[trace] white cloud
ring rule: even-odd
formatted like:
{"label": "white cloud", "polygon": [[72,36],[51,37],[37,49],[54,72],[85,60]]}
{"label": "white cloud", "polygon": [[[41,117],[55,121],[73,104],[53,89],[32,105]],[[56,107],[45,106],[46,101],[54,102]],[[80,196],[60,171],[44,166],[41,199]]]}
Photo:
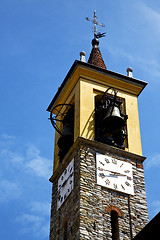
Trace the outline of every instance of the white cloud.
{"label": "white cloud", "polygon": [[51,174],[50,167],[51,165],[49,161],[47,160],[49,159],[44,158],[39,156],[39,157],[36,158],[29,161],[26,165],[27,168],[31,170],[31,172],[35,174],[40,177],[43,177],[48,178]]}
{"label": "white cloud", "polygon": [[16,141],[16,137],[9,135],[5,133],[0,136],[0,156],[1,164],[4,163],[10,167],[11,164],[17,167],[24,161],[24,157],[22,151],[21,153],[20,148],[17,152],[17,149],[19,145]]}
{"label": "white cloud", "polygon": [[[22,191],[25,195],[24,186],[27,184],[28,178],[30,182],[31,176],[36,177],[43,182],[44,178],[48,180],[52,173],[52,161],[42,155],[37,147],[32,144],[18,143],[19,140],[13,136],[10,136],[6,134],[0,135],[0,203],[8,202],[14,200],[18,200],[22,195]],[[49,214],[49,210],[47,213],[47,203],[41,203],[32,203],[32,210],[35,210],[34,213],[38,213],[38,209],[41,209],[43,213]]]}
{"label": "white cloud", "polygon": [[1,180],[0,183],[0,202],[7,202],[11,200],[18,199],[20,197],[21,193],[21,188],[18,183],[13,182],[11,181],[5,180]]}
{"label": "white cloud", "polygon": [[[118,41],[107,41],[107,45],[105,42],[102,46],[114,57],[115,61],[119,61],[119,62],[123,59],[128,64],[132,67],[137,66],[142,69],[142,72],[146,74],[150,79],[154,80],[158,85],[160,74],[160,64],[159,60],[160,50],[160,14],[159,9],[153,9],[142,2],[134,2],[132,6],[133,11],[129,18],[129,24],[123,21],[124,33],[125,33],[123,37],[123,33]],[[133,71],[133,76],[135,77],[135,75]],[[135,71],[137,70],[135,69],[132,70]]]}
{"label": "white cloud", "polygon": [[153,156],[149,157],[147,161],[145,163],[145,168],[148,169],[153,168],[151,167],[156,167],[160,166],[160,153],[155,153]]}
{"label": "white cloud", "polygon": [[48,202],[39,202],[35,201],[30,204],[31,208],[30,210],[34,213],[40,214],[44,216],[49,216],[50,212],[51,204]]}
{"label": "white cloud", "polygon": [[106,44],[108,45],[104,45],[104,49],[105,47],[110,54],[115,56],[115,57],[119,56],[117,57],[124,57],[131,61],[134,61],[134,58],[131,52],[130,54],[126,52],[123,48],[119,48],[119,46],[117,47],[112,45]]}
{"label": "white cloud", "polygon": [[[26,145],[22,143],[21,145],[17,144],[16,138],[12,136],[6,135],[8,134],[2,134],[0,138],[1,143],[0,146],[0,153],[1,165],[3,161],[3,163],[6,168],[10,171],[17,169],[24,172],[36,175],[36,176],[46,178],[48,179],[51,176],[52,172],[52,160],[49,159],[41,155],[40,151],[37,147],[32,144],[28,144],[26,148]],[[8,144],[8,140],[12,140],[12,144]]]}
{"label": "white cloud", "polygon": [[33,223],[35,226],[39,227],[39,224],[40,226],[43,221],[43,218],[39,216],[36,216],[32,214],[23,214],[23,215],[17,218],[17,220],[20,220],[23,225],[25,225],[29,223]]}
{"label": "white cloud", "polygon": [[141,2],[141,3],[138,4],[139,7],[143,16],[143,19],[144,17],[147,21],[149,26],[151,27],[152,31],[155,31],[156,33],[160,33],[160,13],[146,5],[146,4]]}
{"label": "white cloud", "polygon": [[17,164],[19,165],[20,163],[21,165],[24,160],[25,159],[20,152],[15,152],[17,151],[13,152],[15,151],[9,149],[9,145],[8,147],[8,149],[6,145],[6,148],[2,148],[0,151],[0,157],[4,159],[2,160],[8,161],[8,162],[13,164],[17,166]]}
{"label": "white cloud", "polygon": [[[48,236],[46,235],[49,235],[49,224],[46,223],[46,219],[42,217],[36,215],[30,214],[23,214],[23,215],[16,218],[16,221],[21,225],[20,232],[20,233],[27,234],[33,234],[37,237],[41,237],[41,239]],[[46,230],[47,228],[47,232]]]}
{"label": "white cloud", "polygon": [[48,179],[51,174],[52,168],[52,161],[40,155],[40,153],[39,149],[32,145],[28,147],[27,151],[26,155],[27,153],[26,159],[27,157],[27,163],[26,161],[25,167],[29,169],[33,173],[40,177],[43,177]]}
{"label": "white cloud", "polygon": [[26,151],[27,157],[28,158],[37,158],[40,154],[40,150],[36,147],[33,145],[29,145],[29,146]]}
{"label": "white cloud", "polygon": [[[127,59],[126,61],[130,63],[131,64],[135,65],[135,63],[143,69],[143,71],[147,72],[148,74],[152,74],[152,78],[155,77],[159,81],[158,77],[160,77],[160,67],[159,60],[160,59],[156,60],[156,57],[146,57],[146,54],[141,54],[137,55],[137,52],[130,52],[125,49],[114,46],[114,47],[108,44],[107,49],[110,53],[112,55],[117,58],[117,57]],[[134,71],[134,69],[132,70]],[[151,70],[152,68],[152,72]],[[134,72],[133,73],[134,76]]]}
{"label": "white cloud", "polygon": [[159,212],[160,212],[160,200],[154,200],[151,204],[152,210],[153,208],[153,213],[156,214]]}
{"label": "white cloud", "polygon": [[25,234],[31,234],[38,238],[45,239],[49,236],[49,225],[50,227],[49,218],[50,204],[47,202],[31,202],[30,204],[30,208],[29,213],[24,213],[20,216],[17,217],[16,220],[20,225],[20,233]]}
{"label": "white cloud", "polygon": [[5,133],[0,136],[4,139],[10,140],[14,140],[15,138],[15,136],[14,136],[9,135]]}

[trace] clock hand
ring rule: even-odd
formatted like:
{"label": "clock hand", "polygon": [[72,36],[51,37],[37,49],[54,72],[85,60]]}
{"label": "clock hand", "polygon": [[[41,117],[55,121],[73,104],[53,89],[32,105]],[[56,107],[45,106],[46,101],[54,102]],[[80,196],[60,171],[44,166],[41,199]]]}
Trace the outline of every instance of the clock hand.
{"label": "clock hand", "polygon": [[67,178],[62,185],[61,188],[63,188],[68,180],[68,178]]}
{"label": "clock hand", "polygon": [[120,176],[124,176],[127,177],[125,176],[127,175],[116,172],[110,171],[113,175]]}
{"label": "clock hand", "polygon": [[60,189],[64,187],[68,180],[73,174],[72,172],[66,180],[65,180]]}
{"label": "clock hand", "polygon": [[107,170],[103,168],[99,168],[98,166],[98,170],[101,171],[105,171],[113,173],[115,176],[116,174],[126,176],[125,174],[120,174],[122,173],[115,172],[108,170]]}
{"label": "clock hand", "polygon": [[131,178],[131,177],[124,174],[118,173],[119,172],[115,172],[109,171],[112,173],[110,175],[118,176],[122,176],[127,177],[128,180],[133,180],[133,178]]}

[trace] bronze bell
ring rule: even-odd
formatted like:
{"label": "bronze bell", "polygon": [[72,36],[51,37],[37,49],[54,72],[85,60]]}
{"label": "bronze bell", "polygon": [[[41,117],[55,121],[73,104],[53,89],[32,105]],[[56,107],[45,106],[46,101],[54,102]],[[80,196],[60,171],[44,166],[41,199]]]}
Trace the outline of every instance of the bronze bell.
{"label": "bronze bell", "polygon": [[63,149],[67,149],[72,145],[74,138],[73,130],[72,129],[73,127],[68,124],[69,125],[65,124],[64,123],[63,128],[62,135],[60,137],[58,141],[58,146],[59,148],[65,150]]}
{"label": "bronze bell", "polygon": [[120,106],[119,106],[115,104],[114,106],[110,106],[107,110],[107,112],[105,116],[103,117],[102,121],[102,125],[103,131],[107,131],[109,133],[115,133],[121,130],[125,125],[125,120],[122,118],[120,110]]}
{"label": "bronze bell", "polygon": [[59,149],[63,152],[63,155],[65,155],[73,143],[74,141],[74,109],[75,108],[71,107],[66,114],[63,120],[63,128],[62,133],[59,139],[58,140],[58,145]]}

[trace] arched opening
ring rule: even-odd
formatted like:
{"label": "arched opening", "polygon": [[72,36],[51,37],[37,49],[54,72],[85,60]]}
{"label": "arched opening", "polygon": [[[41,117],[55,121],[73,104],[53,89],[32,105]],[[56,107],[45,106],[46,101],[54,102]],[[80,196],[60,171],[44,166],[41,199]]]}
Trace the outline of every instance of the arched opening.
{"label": "arched opening", "polygon": [[112,236],[112,240],[119,240],[119,228],[118,217],[118,213],[116,211],[112,210],[111,213],[111,222]]}
{"label": "arched opening", "polygon": [[68,225],[66,221],[64,228],[63,236],[63,240],[67,240],[67,231]]}

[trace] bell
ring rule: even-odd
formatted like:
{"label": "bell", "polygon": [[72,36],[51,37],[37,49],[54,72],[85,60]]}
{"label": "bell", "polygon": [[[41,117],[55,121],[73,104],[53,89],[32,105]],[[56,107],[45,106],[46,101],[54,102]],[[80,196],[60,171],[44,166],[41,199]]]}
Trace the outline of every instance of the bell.
{"label": "bell", "polygon": [[62,134],[59,139],[58,142],[58,146],[62,151],[66,153],[69,149],[73,143],[74,141],[74,108],[70,108],[65,116],[63,120],[63,127]]}
{"label": "bell", "polygon": [[70,148],[74,141],[74,136],[72,128],[74,127],[71,128],[71,126],[63,125],[63,129],[62,134],[58,140],[58,143],[59,151],[58,155],[60,159],[60,161],[61,163],[63,159],[66,154]]}
{"label": "bell", "polygon": [[106,115],[103,117],[102,122],[102,127],[104,132],[107,131],[109,133],[115,133],[121,130],[125,125],[125,120],[121,117],[120,110],[116,105],[114,107],[110,106],[107,111]]}
{"label": "bell", "polygon": [[64,149],[68,150],[73,143],[74,137],[73,131],[71,125],[64,124],[63,127],[62,135],[60,137],[58,141],[58,147],[61,149],[66,150]]}

